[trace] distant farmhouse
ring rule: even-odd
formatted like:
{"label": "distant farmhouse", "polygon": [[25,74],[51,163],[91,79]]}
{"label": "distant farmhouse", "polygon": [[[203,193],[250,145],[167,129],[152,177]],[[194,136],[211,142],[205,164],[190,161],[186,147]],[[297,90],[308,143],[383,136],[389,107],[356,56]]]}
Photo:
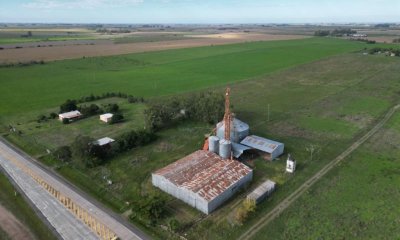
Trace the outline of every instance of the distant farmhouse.
{"label": "distant farmhouse", "polygon": [[65,119],[68,119],[69,121],[77,119],[81,117],[83,115],[77,110],[69,112],[59,114],[59,120],[62,121]]}
{"label": "distant farmhouse", "polygon": [[111,122],[113,115],[114,114],[108,113],[100,115],[100,120],[107,123]]}

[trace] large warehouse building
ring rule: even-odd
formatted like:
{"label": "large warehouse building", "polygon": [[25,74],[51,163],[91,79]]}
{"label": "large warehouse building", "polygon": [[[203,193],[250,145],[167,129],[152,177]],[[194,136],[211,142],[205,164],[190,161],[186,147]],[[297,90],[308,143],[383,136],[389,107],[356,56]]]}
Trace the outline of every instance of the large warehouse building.
{"label": "large warehouse building", "polygon": [[208,151],[199,150],[157,171],[152,174],[152,181],[153,185],[196,208],[204,213],[208,214],[214,210],[228,199],[244,185],[252,180],[253,170],[238,161],[229,159],[223,159],[216,154]]}

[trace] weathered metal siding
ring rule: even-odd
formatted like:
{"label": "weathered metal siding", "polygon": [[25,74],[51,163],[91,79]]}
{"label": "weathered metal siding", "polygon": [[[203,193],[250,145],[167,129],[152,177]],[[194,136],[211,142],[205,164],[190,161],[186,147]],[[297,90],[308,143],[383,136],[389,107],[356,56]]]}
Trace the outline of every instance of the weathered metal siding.
{"label": "weathered metal siding", "polygon": [[208,202],[203,199],[197,194],[185,188],[176,186],[162,176],[156,174],[152,174],[152,181],[153,185],[157,187],[171,195],[179,199],[195,208],[196,208],[204,213],[208,214]]}
{"label": "weathered metal siding", "polygon": [[[234,118],[232,121],[231,128],[231,139],[229,139],[233,142],[238,143],[242,140],[247,136],[249,135],[249,125],[243,122],[238,119]],[[224,139],[224,132],[225,127],[223,122],[221,122],[217,124],[217,135],[220,139]]]}
{"label": "weathered metal siding", "polygon": [[223,139],[223,140],[220,141],[219,146],[219,156],[224,159],[229,159],[231,156],[232,146],[231,141]]}
{"label": "weathered metal siding", "polygon": [[253,170],[244,177],[231,186],[218,196],[212,200],[213,201],[208,202],[202,198],[197,194],[185,188],[179,187],[173,184],[162,176],[156,174],[152,174],[152,181],[153,185],[188,204],[206,214],[209,214],[221,205],[227,200],[231,197],[240,189],[252,180],[253,174]]}
{"label": "weathered metal siding", "polygon": [[253,176],[253,171],[251,171],[251,172],[234,184],[225,191],[211,201],[208,205],[208,210],[207,214],[211,213],[213,211],[220,206],[226,201],[230,198],[240,189],[251,181]]}
{"label": "weathered metal siding", "polygon": [[219,153],[219,143],[220,139],[219,138],[215,136],[210,136],[208,140],[209,140],[209,151],[210,151],[217,154]]}
{"label": "weathered metal siding", "polygon": [[252,199],[256,201],[256,203],[259,203],[267,197],[271,195],[271,194],[275,189],[276,183],[270,180],[268,180],[266,181],[260,185],[249,194],[247,196],[248,199]]}
{"label": "weathered metal siding", "polygon": [[283,154],[284,150],[284,144],[280,144],[271,154],[272,158],[272,160],[276,159],[278,157]]}

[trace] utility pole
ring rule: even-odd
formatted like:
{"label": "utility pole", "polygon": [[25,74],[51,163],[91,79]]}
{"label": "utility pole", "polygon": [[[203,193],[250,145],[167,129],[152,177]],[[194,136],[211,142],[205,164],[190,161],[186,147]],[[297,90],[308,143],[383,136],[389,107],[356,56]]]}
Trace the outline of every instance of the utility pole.
{"label": "utility pole", "polygon": [[268,104],[267,111],[267,120],[269,123],[270,119],[270,104]]}

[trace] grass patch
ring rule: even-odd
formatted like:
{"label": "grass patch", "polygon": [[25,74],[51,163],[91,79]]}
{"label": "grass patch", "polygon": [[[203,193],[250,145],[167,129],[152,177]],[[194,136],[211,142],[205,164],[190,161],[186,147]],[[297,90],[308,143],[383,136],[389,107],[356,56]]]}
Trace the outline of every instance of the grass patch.
{"label": "grass patch", "polygon": [[[15,197],[15,189],[5,176],[0,171],[0,184],[1,188],[0,195],[0,204],[7,209],[32,232],[37,239],[57,239],[48,228],[41,220],[25,201],[23,197],[18,194]],[[0,236],[2,236],[2,232],[0,230]]]}
{"label": "grass patch", "polygon": [[[316,239],[320,238],[337,239],[349,238],[354,239],[394,239],[398,237],[400,232],[397,226],[398,217],[400,213],[399,209],[395,207],[400,194],[397,187],[400,182],[399,168],[400,164],[398,157],[400,153],[400,149],[397,145],[388,147],[385,139],[389,133],[395,142],[400,141],[400,130],[395,135],[391,134],[391,127],[400,123],[399,113],[397,113],[388,126],[377,134],[354,153],[339,166],[322,179],[280,216],[259,232],[254,239]],[[376,145],[383,147],[382,151],[376,151]]]}
{"label": "grass patch", "polygon": [[346,52],[360,50],[368,45],[365,44],[334,39],[313,38],[299,40],[247,43],[219,46],[214,46],[146,53],[106,57],[98,57],[75,60],[67,60],[54,62],[38,66],[31,66],[17,69],[13,68],[0,69],[0,114],[7,114],[21,113],[26,111],[43,109],[52,107],[68,98],[78,98],[92,93],[99,94],[106,91],[123,92],[137,96],[152,97],[173,94],[226,84],[267,74],[278,70],[313,61],[329,56],[340,54]]}
{"label": "grass patch", "polygon": [[375,97],[364,97],[362,98],[357,98],[345,105],[340,107],[338,111],[341,114],[352,115],[368,113],[375,117],[380,115],[384,109],[387,109],[390,104],[387,100]]}
{"label": "grass patch", "polygon": [[357,130],[358,129],[354,126],[350,125],[349,123],[343,122],[337,119],[322,118],[318,117],[314,117],[310,116],[311,117],[305,117],[298,119],[299,123],[300,126],[311,130],[315,132],[315,133],[332,134],[338,134],[346,136],[350,136],[354,134]]}

